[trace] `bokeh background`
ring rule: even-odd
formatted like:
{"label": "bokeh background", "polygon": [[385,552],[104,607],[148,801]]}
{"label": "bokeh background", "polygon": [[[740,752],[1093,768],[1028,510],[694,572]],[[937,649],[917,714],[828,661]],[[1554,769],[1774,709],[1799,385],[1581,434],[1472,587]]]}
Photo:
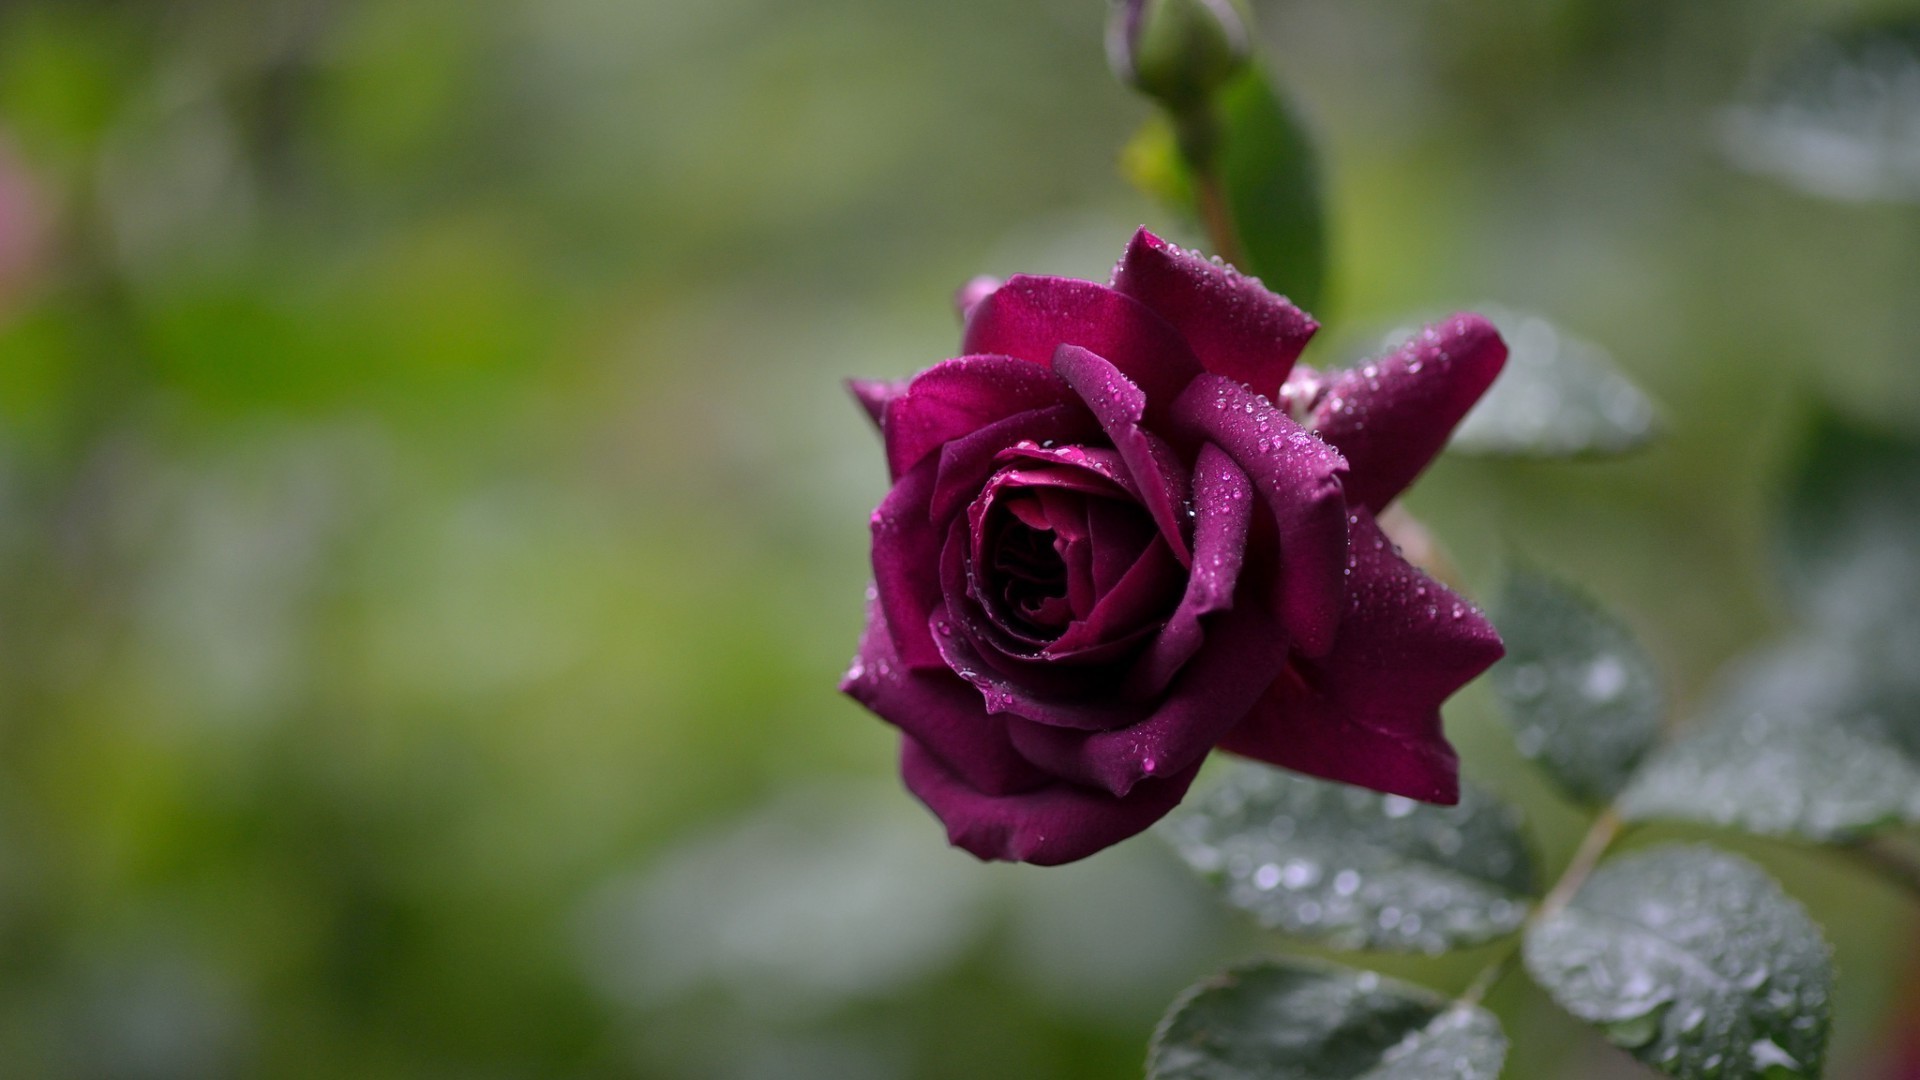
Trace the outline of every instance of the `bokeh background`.
{"label": "bokeh background", "polygon": [[[883,490],[881,459],[840,378],[907,375],[954,348],[951,289],[975,272],[1104,273],[1135,224],[1182,230],[1118,179],[1116,153],[1147,111],[1105,73],[1099,0],[8,0],[0,12],[0,1072],[14,1078],[644,1077],[737,1080],[1137,1076],[1150,1026],[1177,990],[1225,960],[1276,947],[1218,908],[1151,835],[1069,869],[983,867],[954,852],[892,778],[893,734],[833,691],[859,626],[868,511]],[[1444,460],[1410,500],[1486,596],[1504,554],[1519,550],[1586,584],[1645,633],[1685,710],[1721,664],[1784,625],[1768,565],[1768,506],[1811,401],[1911,430],[1920,400],[1920,212],[1893,199],[1826,199],[1731,166],[1725,110],[1804,31],[1920,5],[1758,0],[1275,0],[1260,7],[1268,47],[1324,145],[1337,266],[1320,361],[1407,315],[1488,301],[1543,313],[1604,348],[1663,404],[1668,437],[1628,460],[1570,465]],[[1884,1076],[1917,912],[1832,856],[1734,842],[1764,860],[1826,925],[1839,954],[1834,1077]],[[1511,978],[1493,996],[1516,1042],[1509,1076],[1636,1077],[1638,1068]],[[1472,775],[1526,802],[1550,865],[1565,856],[1581,822],[1519,764],[1477,686],[1449,712]],[[1457,988],[1486,955],[1423,976]]]}

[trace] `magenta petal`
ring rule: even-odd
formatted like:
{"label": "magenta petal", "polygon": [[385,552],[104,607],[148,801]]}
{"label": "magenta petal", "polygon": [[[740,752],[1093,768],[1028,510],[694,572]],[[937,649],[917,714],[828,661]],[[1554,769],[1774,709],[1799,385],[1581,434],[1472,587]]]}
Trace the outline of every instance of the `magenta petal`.
{"label": "magenta petal", "polygon": [[[1075,441],[1095,437],[1100,429],[1086,409],[1077,402],[1015,414],[945,444],[940,451],[940,465],[931,509],[934,518],[945,518],[975,498],[990,479],[1001,454],[1024,442]],[[1070,464],[1082,463],[1076,458]]]}
{"label": "magenta petal", "polygon": [[1428,328],[1387,357],[1336,375],[1314,409],[1315,432],[1347,456],[1351,473],[1346,485],[1350,501],[1377,511],[1407,487],[1443,447],[1454,428],[1492,383],[1506,361],[1507,347],[1492,324],[1478,315],[1461,314]]}
{"label": "magenta petal", "polygon": [[1457,760],[1441,729],[1440,706],[1448,697],[1499,659],[1504,650],[1494,629],[1477,610],[1403,560],[1364,508],[1353,514],[1353,567],[1348,609],[1332,653],[1279,679],[1245,722],[1221,742],[1224,749],[1298,771],[1426,801],[1454,802],[1458,794]]}
{"label": "magenta petal", "polygon": [[849,379],[845,384],[867,414],[877,429],[884,430],[883,418],[885,408],[890,401],[904,393],[911,380],[883,380]]}
{"label": "magenta petal", "polygon": [[966,282],[955,294],[953,299],[956,314],[964,324],[974,309],[979,303],[998,289],[1002,283],[999,278],[987,275],[979,275]]}
{"label": "magenta petal", "polygon": [[1043,656],[1051,659],[1082,653],[1105,644],[1139,637],[1156,622],[1155,617],[1166,611],[1173,595],[1178,589],[1183,570],[1172,557],[1162,538],[1155,536],[1112,586],[1102,592],[1093,608],[1082,618],[1074,622],[1053,642],[1043,650]]}
{"label": "magenta petal", "polygon": [[882,427],[891,475],[897,478],[948,443],[1018,413],[1071,403],[1076,400],[1065,383],[1050,371],[1007,356],[969,355],[942,362],[912,378],[905,392],[887,403]]}
{"label": "magenta petal", "polygon": [[1083,858],[1143,831],[1180,803],[1198,770],[1198,764],[1182,773],[1140,784],[1129,798],[1116,798],[1104,792],[1066,783],[1056,783],[1020,794],[992,795],[977,789],[912,738],[903,739],[901,766],[906,786],[944,822],[951,843],[984,860],[1006,860],[1053,866]]}
{"label": "magenta petal", "polygon": [[1198,763],[1225,733],[1242,720],[1286,665],[1285,639],[1271,617],[1256,606],[1244,604],[1219,616],[1206,644],[1179,674],[1165,698],[1143,720],[1122,728],[1089,731],[1014,710],[1019,717],[1010,722],[1009,732],[1019,752],[1048,772],[1123,796],[1149,777],[1174,775]]}
{"label": "magenta petal", "polygon": [[1228,266],[1177,248],[1142,228],[1136,233],[1113,275],[1113,288],[1138,300],[1166,320],[1182,335],[1207,371],[1239,381],[1272,398],[1317,327],[1317,322],[1285,299]]}
{"label": "magenta petal", "polygon": [[1196,437],[1217,445],[1246,473],[1277,526],[1280,562],[1273,605],[1296,649],[1309,656],[1323,656],[1330,647],[1345,602],[1348,526],[1343,486],[1348,464],[1339,453],[1297,425],[1270,401],[1244,385],[1217,375],[1200,376],[1175,405],[1176,422]]}
{"label": "magenta petal", "polygon": [[1246,476],[1219,447],[1207,443],[1201,449],[1194,470],[1195,535],[1192,567],[1182,600],[1162,630],[1132,666],[1123,689],[1127,697],[1137,699],[1159,694],[1203,644],[1202,617],[1231,607],[1242,566],[1252,513],[1252,485]]}
{"label": "magenta petal", "polygon": [[929,458],[897,481],[871,516],[872,550],[871,556],[879,604],[893,630],[895,650],[907,665],[918,669],[944,665],[927,632],[928,614],[943,605],[939,565],[945,540],[944,531],[928,516],[938,462]]}
{"label": "magenta petal", "polygon": [[900,663],[892,648],[890,631],[878,604],[869,604],[868,621],[855,660],[842,683],[841,690],[915,740],[976,789],[995,794],[1009,794],[1039,787],[1051,779],[1015,753],[1006,733],[1006,720],[984,714],[977,691],[947,671],[915,671]]}
{"label": "magenta petal", "polygon": [[1087,404],[1134,477],[1143,502],[1182,565],[1189,564],[1191,555],[1184,516],[1188,484],[1185,472],[1166,445],[1142,427],[1147,401],[1145,393],[1104,357],[1079,346],[1062,345],[1053,359],[1054,369]]}
{"label": "magenta petal", "polygon": [[972,309],[963,339],[963,352],[1003,354],[1044,366],[1052,364],[1057,348],[1063,344],[1083,347],[1104,357],[1147,395],[1148,411],[1158,416],[1202,369],[1178,331],[1144,305],[1105,286],[1083,280],[1016,275]]}

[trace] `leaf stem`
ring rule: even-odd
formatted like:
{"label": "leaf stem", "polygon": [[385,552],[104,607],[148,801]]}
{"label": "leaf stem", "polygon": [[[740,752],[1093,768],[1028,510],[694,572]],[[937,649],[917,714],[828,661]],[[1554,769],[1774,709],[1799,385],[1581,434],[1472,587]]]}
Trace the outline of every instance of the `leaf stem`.
{"label": "leaf stem", "polygon": [[1874,872],[1885,881],[1906,892],[1915,900],[1920,900],[1920,859],[1910,852],[1882,838],[1868,838],[1846,846],[1842,850],[1861,866]]}

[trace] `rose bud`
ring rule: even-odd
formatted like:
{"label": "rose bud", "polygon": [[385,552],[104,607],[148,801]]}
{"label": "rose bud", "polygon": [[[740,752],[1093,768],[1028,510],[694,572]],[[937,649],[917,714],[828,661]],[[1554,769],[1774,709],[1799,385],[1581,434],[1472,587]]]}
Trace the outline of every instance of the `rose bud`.
{"label": "rose bud", "polygon": [[1249,23],[1233,0],[1122,0],[1113,7],[1106,38],[1109,63],[1117,78],[1178,112],[1191,108],[1236,75],[1247,63],[1252,51]]}
{"label": "rose bud", "polygon": [[1442,804],[1458,799],[1457,758],[1441,732],[1440,704],[1503,654],[1496,632],[1476,609],[1403,559],[1375,518],[1424,468],[1501,368],[1507,351],[1490,322],[1462,314],[1431,327],[1388,356],[1352,371],[1321,375],[1294,365],[1316,322],[1252,279],[1139,231],[1108,283],[1019,275],[971,299],[960,354],[899,383],[856,382],[853,390],[880,428],[892,486],[872,518],[874,586],[864,634],[842,689],[902,732],[904,782],[946,825],[951,842],[982,858],[1052,864],[1078,859],[1143,830],[1177,804],[1214,746],[1303,773]]}

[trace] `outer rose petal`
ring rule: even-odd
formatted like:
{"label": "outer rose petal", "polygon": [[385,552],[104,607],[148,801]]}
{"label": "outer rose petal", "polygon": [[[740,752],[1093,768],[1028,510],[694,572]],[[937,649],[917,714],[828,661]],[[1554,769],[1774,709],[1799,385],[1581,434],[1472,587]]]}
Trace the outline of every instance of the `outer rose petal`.
{"label": "outer rose petal", "polygon": [[889,401],[885,408],[882,428],[891,476],[897,479],[945,444],[1018,413],[1077,401],[1066,384],[1051,372],[1006,356],[971,355],[943,361],[912,378],[905,392]]}
{"label": "outer rose petal", "polygon": [[1074,279],[1016,275],[970,310],[963,339],[963,352],[1003,354],[1043,366],[1050,365],[1060,344],[1078,345],[1101,355],[1146,393],[1149,412],[1158,417],[1202,367],[1180,334],[1163,319],[1133,299],[1097,283]]}
{"label": "outer rose petal", "polygon": [[1100,791],[1060,782],[1020,794],[997,796],[980,792],[910,737],[903,739],[901,765],[906,786],[945,823],[951,843],[981,858],[1056,865],[1083,858],[1146,829],[1179,803],[1199,769],[1197,764],[1183,773],[1140,784],[1131,796],[1120,800]]}
{"label": "outer rose petal", "polygon": [[943,605],[939,566],[945,533],[928,517],[938,463],[929,457],[896,482],[869,519],[872,538],[871,558],[879,607],[886,612],[886,623],[893,628],[893,644],[904,664],[916,668],[939,668],[943,663],[926,630],[928,613]]}
{"label": "outer rose petal", "polygon": [[1270,401],[1242,384],[1211,374],[1198,377],[1175,404],[1175,421],[1191,436],[1218,445],[1247,474],[1269,511],[1278,533],[1280,567],[1273,605],[1296,649],[1308,656],[1322,656],[1331,647],[1345,598],[1348,524],[1343,486],[1347,464],[1340,454],[1298,426]]}
{"label": "outer rose petal", "polygon": [[1137,231],[1113,275],[1113,288],[1142,302],[1179,330],[1207,371],[1239,381],[1271,399],[1319,325],[1289,301],[1233,269],[1182,250],[1141,228]]}
{"label": "outer rose petal", "polygon": [[1451,803],[1458,799],[1457,758],[1441,731],[1440,703],[1500,658],[1504,650],[1494,629],[1477,610],[1403,560],[1364,509],[1352,517],[1353,558],[1349,606],[1331,655],[1279,679],[1246,720],[1220,743],[1224,749],[1301,772],[1430,802]]}
{"label": "outer rose petal", "polygon": [[1135,478],[1143,502],[1178,559],[1184,564],[1190,563],[1191,554],[1183,519],[1189,484],[1185,472],[1166,444],[1142,428],[1147,402],[1145,393],[1104,357],[1077,345],[1063,345],[1054,353],[1053,366],[1091,410]]}
{"label": "outer rose petal", "polygon": [[1352,472],[1346,484],[1349,501],[1377,511],[1406,488],[1444,446],[1450,433],[1497,376],[1507,358],[1507,347],[1492,324],[1478,315],[1461,314],[1426,329],[1391,355],[1336,375],[1314,411],[1314,431],[1346,455]]}
{"label": "outer rose petal", "polygon": [[905,392],[910,380],[887,380],[847,379],[846,385],[878,430],[884,430],[883,421],[885,407],[894,398]]}

